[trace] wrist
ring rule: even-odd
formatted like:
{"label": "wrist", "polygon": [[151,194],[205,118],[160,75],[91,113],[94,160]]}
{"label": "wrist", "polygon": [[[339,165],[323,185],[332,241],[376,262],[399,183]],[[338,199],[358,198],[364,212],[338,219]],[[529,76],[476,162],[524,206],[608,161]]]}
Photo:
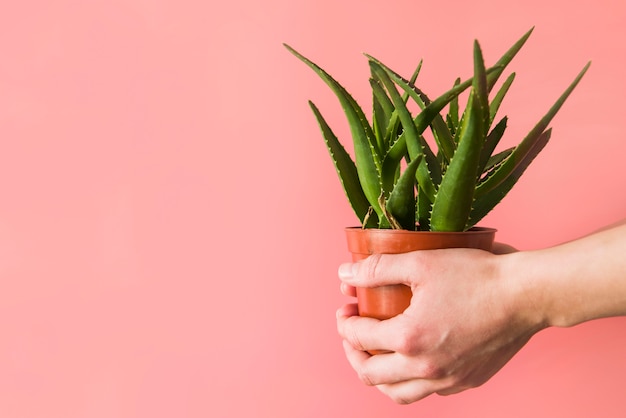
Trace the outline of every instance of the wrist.
{"label": "wrist", "polygon": [[516,309],[534,322],[544,326],[569,327],[591,320],[609,316],[626,315],[626,283],[621,272],[626,271],[626,262],[623,257],[623,249],[610,240],[615,238],[615,232],[607,232],[547,249],[515,253],[506,259],[507,270],[504,274],[511,278],[516,290]]}
{"label": "wrist", "polygon": [[497,256],[500,271],[499,275],[503,280],[508,291],[511,316],[516,320],[526,323],[528,327],[535,330],[535,332],[553,325],[553,321],[548,294],[537,268],[536,262],[531,259],[536,255],[529,252],[516,252]]}

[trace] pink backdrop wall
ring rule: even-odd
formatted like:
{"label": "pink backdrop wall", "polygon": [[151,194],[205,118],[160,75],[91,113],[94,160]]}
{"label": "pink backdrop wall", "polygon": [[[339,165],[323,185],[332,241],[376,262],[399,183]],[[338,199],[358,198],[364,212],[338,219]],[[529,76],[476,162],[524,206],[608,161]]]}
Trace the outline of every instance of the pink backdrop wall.
{"label": "pink backdrop wall", "polygon": [[321,63],[362,100],[367,101],[367,66],[360,52],[369,52],[406,74],[424,57],[423,85],[441,93],[455,77],[471,74],[471,42],[478,37],[490,63],[533,24],[537,30],[512,66],[519,72],[505,110],[511,117],[509,140],[514,141],[526,132],[589,59],[594,60],[590,71],[554,122],[553,141],[502,205],[484,223],[499,228],[499,239],[524,248],[539,248],[586,233],[626,215],[624,110],[626,38],[626,8],[617,0],[600,0],[569,3],[542,0],[512,1],[427,1],[286,0],[213,2],[190,0],[25,0],[3,3],[0,19],[0,414],[4,418],[142,417],[549,417],[623,417],[626,367],[626,319],[607,319],[573,329],[549,330],[538,335],[513,361],[484,386],[452,397],[433,397],[411,406],[399,407],[372,388],[363,386],[345,361],[335,329],[334,311],[347,300],[339,294],[335,268],[347,257],[342,228],[354,222],[305,100],[314,99],[342,135],[346,130],[334,98],[313,74],[280,46],[285,41]]}

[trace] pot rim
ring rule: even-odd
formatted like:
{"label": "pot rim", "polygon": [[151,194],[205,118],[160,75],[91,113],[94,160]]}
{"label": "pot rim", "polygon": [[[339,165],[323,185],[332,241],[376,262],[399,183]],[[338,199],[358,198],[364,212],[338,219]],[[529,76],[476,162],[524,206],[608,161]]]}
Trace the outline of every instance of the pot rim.
{"label": "pot rim", "polygon": [[414,231],[410,230],[392,229],[366,228],[362,228],[360,225],[355,227],[346,227],[345,230],[348,231],[365,231],[371,234],[413,234],[417,233],[422,234],[439,234],[443,235],[462,234],[475,234],[496,233],[498,229],[487,227],[473,227],[466,231],[424,231],[418,230]]}

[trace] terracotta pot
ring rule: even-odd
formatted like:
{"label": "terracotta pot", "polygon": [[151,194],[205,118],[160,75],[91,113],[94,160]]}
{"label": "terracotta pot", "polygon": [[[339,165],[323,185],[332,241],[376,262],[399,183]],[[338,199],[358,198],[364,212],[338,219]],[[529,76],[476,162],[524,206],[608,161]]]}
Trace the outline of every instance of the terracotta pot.
{"label": "terracotta pot", "polygon": [[[353,262],[364,259],[373,254],[395,254],[421,250],[456,248],[473,248],[491,251],[496,229],[475,227],[465,232],[441,232],[374,229],[363,229],[359,227],[346,229],[348,248],[352,255]],[[409,306],[412,295],[411,289],[407,286],[401,284],[371,288],[357,288],[357,294],[359,315],[381,319],[388,319],[401,313]]]}

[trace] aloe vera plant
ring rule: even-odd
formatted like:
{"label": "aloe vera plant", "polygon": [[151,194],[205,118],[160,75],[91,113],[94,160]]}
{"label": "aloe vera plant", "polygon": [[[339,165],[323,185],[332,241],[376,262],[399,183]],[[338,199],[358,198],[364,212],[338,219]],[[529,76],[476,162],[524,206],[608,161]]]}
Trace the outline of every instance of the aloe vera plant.
{"label": "aloe vera plant", "polygon": [[[499,152],[495,151],[506,129],[507,117],[497,118],[497,112],[515,77],[514,72],[494,91],[499,78],[532,33],[532,29],[525,33],[492,67],[486,68],[479,43],[475,40],[473,52],[473,77],[464,81],[457,79],[450,90],[432,100],[415,84],[421,68],[421,62],[410,78],[404,78],[374,57],[366,55],[371,72],[370,83],[373,101],[371,123],[361,107],[340,83],[319,66],[285,43],[288,50],[312,69],[330,88],[338,98],[349,124],[354,147],[354,160],[338,139],[314,103],[309,101],[349,201],[364,228],[448,231],[463,231],[472,227],[493,209],[513,187],[529,165],[547,143],[551,135],[550,122],[582,78],[591,63],[586,65],[543,117],[518,145]],[[458,96],[468,91],[465,108],[460,113]],[[431,132],[436,148],[431,147],[424,135],[427,130]],[[419,112],[411,112],[409,100],[415,103]]]}

